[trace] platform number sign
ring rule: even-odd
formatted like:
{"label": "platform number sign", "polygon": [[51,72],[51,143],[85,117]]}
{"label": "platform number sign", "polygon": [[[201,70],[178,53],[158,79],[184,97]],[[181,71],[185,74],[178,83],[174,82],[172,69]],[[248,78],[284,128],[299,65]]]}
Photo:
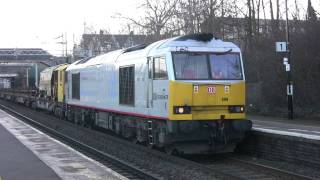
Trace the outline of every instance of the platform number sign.
{"label": "platform number sign", "polygon": [[216,87],[214,86],[208,86],[207,88],[207,92],[210,94],[215,94],[216,92]]}
{"label": "platform number sign", "polygon": [[287,52],[287,43],[285,42],[276,42],[276,52]]}

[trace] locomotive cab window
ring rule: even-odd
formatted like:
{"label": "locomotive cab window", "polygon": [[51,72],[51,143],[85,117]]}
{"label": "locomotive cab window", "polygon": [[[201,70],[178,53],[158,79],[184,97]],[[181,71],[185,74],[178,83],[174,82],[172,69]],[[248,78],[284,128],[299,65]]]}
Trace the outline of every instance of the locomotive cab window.
{"label": "locomotive cab window", "polygon": [[207,62],[207,55],[203,53],[174,53],[173,55],[174,65],[175,75],[176,79],[183,80],[205,80],[209,79],[208,67]]}
{"label": "locomotive cab window", "polygon": [[166,62],[164,57],[156,57],[158,58],[154,58],[153,63],[153,70],[154,68],[153,74],[154,72],[153,76],[153,79],[167,79],[167,73]]}
{"label": "locomotive cab window", "polygon": [[234,54],[210,54],[210,59],[211,75],[213,79],[218,80],[239,80],[243,79],[242,74],[241,63],[239,54],[238,54],[232,53]]}
{"label": "locomotive cab window", "polygon": [[173,57],[174,68],[175,74],[175,78],[179,80],[242,80],[243,78],[240,55],[237,53],[200,53],[190,52],[188,53],[173,53],[172,57]]}
{"label": "locomotive cab window", "polygon": [[134,105],[134,100],[135,96],[134,95],[135,93],[134,88],[135,86],[134,81],[135,77],[134,70],[134,66],[128,66],[124,67],[120,67],[119,70],[119,103],[125,105]]}

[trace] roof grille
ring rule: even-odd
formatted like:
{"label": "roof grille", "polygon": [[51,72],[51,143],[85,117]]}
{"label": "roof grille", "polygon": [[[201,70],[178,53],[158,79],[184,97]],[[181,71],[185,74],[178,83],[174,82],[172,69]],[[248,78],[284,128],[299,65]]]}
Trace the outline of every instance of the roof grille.
{"label": "roof grille", "polygon": [[200,41],[207,42],[211,41],[212,39],[216,39],[213,35],[212,33],[202,33],[200,34],[191,34],[182,36],[176,39],[175,40],[175,41],[179,41],[194,40]]}
{"label": "roof grille", "polygon": [[137,45],[132,47],[127,48],[122,52],[125,53],[135,51],[140,50],[145,48],[150,44],[139,44],[141,45]]}

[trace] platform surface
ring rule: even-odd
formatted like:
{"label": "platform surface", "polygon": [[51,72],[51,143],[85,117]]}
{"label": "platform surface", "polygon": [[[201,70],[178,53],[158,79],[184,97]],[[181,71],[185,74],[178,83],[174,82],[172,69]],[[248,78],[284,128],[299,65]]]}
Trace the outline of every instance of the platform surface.
{"label": "platform surface", "polygon": [[[1,141],[0,150],[0,177],[4,180],[8,179],[9,180],[19,179],[30,180],[40,179],[53,180],[58,180],[60,179],[54,171],[38,158],[26,147],[22,144],[0,124],[0,143]],[[0,117],[2,119],[2,113]]]}
{"label": "platform surface", "polygon": [[311,120],[312,119],[299,119],[299,118],[291,120],[289,119],[274,117],[269,116],[247,115],[247,119],[251,120],[253,123],[253,130],[277,134],[293,136],[316,140],[320,140],[320,118],[319,120],[315,119]]}
{"label": "platform surface", "polygon": [[41,180],[85,180],[90,179],[94,180],[111,179],[128,179],[110,169],[74,150],[62,143],[54,139],[43,133],[1,110],[0,111],[0,179],[5,180]]}

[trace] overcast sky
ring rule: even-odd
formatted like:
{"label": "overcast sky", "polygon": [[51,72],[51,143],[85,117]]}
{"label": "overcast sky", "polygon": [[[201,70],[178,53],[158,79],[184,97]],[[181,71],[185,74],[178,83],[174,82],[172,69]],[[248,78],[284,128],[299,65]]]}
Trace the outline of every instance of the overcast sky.
{"label": "overcast sky", "polygon": [[[29,48],[36,47],[48,50],[55,55],[60,55],[62,51],[62,46],[56,43],[60,40],[54,38],[66,33],[68,38],[69,49],[71,49],[73,45],[73,38],[77,44],[78,43],[81,35],[84,31],[84,21],[87,27],[92,27],[96,30],[103,29],[107,29],[114,33],[119,33],[121,28],[126,23],[121,20],[110,17],[116,13],[120,13],[129,16],[134,17],[142,13],[137,10],[138,2],[142,0],[101,0],[2,0],[0,4],[0,17],[1,21],[0,38],[0,48]],[[312,0],[313,5],[318,12],[320,8],[320,0]],[[306,8],[307,0],[298,0],[303,7],[301,8]],[[287,0],[292,2],[295,0]]]}

